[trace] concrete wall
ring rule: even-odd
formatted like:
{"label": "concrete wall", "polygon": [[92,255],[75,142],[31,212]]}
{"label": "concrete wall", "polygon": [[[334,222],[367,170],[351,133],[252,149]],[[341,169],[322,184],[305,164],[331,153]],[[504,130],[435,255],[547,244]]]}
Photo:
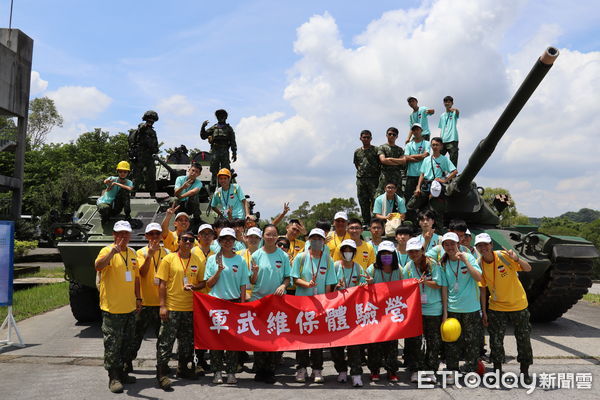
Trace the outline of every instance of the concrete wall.
{"label": "concrete wall", "polygon": [[5,114],[12,114],[13,116],[26,117],[28,112],[33,44],[33,40],[18,29],[14,29],[10,30],[2,28],[0,31],[0,113]]}

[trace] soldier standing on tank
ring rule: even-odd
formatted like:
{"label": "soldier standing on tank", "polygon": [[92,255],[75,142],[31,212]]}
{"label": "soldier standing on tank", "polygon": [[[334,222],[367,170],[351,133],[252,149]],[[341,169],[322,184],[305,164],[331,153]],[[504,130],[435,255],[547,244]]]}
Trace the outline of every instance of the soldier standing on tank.
{"label": "soldier standing on tank", "polygon": [[387,183],[392,182],[396,184],[398,196],[404,197],[402,182],[403,173],[405,168],[406,160],[404,156],[404,150],[395,144],[398,136],[398,129],[394,127],[391,127],[386,131],[387,143],[379,146],[378,153],[379,160],[381,164],[381,173],[379,177],[379,184],[377,192],[378,195],[383,194]]}
{"label": "soldier standing on tank", "polygon": [[159,151],[158,142],[156,132],[153,127],[154,122],[158,121],[159,117],[155,111],[150,110],[145,112],[142,118],[145,122],[138,125],[138,127],[135,131],[131,131],[128,138],[129,150],[129,157],[133,164],[134,190],[139,192],[141,185],[154,198],[156,190],[156,171],[154,157]]}
{"label": "soldier standing on tank", "polygon": [[210,170],[212,174],[211,183],[213,189],[216,188],[218,171],[223,168],[230,169],[229,149],[231,148],[232,158],[232,162],[237,161],[237,146],[235,138],[235,133],[232,127],[226,121],[228,114],[223,108],[215,111],[217,122],[211,128],[205,129],[208,124],[207,120],[203,122],[200,133],[201,139],[208,140],[211,145],[211,159]]}
{"label": "soldier standing on tank", "polygon": [[517,347],[517,360],[520,364],[520,370],[526,384],[533,382],[529,374],[529,367],[533,362],[533,357],[530,336],[531,328],[527,297],[518,276],[518,271],[531,271],[531,265],[520,257],[514,250],[493,251],[492,240],[489,234],[481,233],[475,237],[475,245],[481,256],[481,265],[483,278],[479,285],[489,288],[489,310],[485,311],[488,299],[485,290],[481,290],[481,307],[483,314],[483,323],[489,329],[491,353],[490,357],[495,370],[501,371],[505,356],[503,343],[506,327],[509,322],[513,325]]}
{"label": "soldier standing on tank", "polygon": [[371,217],[371,211],[377,188],[380,171],[379,159],[377,153],[377,147],[371,145],[372,135],[369,130],[363,130],[360,135],[360,139],[363,145],[354,151],[354,155],[353,162],[356,168],[357,186],[357,195],[361,211],[362,218],[365,224],[369,224]]}

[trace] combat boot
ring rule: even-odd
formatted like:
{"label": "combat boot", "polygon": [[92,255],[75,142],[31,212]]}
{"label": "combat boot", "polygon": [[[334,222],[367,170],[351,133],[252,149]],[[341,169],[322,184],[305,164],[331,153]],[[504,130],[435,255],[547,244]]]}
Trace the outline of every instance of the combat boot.
{"label": "combat boot", "polygon": [[529,374],[529,365],[522,363],[520,365],[520,371],[523,376],[523,381],[526,385],[530,385],[532,382],[533,381],[530,375]]}
{"label": "combat boot", "polygon": [[172,384],[171,380],[168,377],[168,365],[160,365],[158,366],[157,367],[157,380],[160,388],[164,390],[164,391],[168,391],[172,390],[171,384]]}
{"label": "combat boot", "polygon": [[117,369],[113,369],[108,371],[109,379],[109,390],[113,393],[122,393],[123,391],[123,384],[121,383],[119,371]]}
{"label": "combat boot", "polygon": [[176,375],[178,378],[190,380],[194,380],[198,379],[195,368],[189,368],[188,366],[188,362],[180,361],[179,361],[176,373]]}

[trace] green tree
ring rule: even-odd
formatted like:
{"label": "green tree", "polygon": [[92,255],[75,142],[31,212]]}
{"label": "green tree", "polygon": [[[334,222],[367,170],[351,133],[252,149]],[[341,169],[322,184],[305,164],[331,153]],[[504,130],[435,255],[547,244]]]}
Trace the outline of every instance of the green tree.
{"label": "green tree", "polygon": [[48,133],[56,126],[62,127],[63,121],[63,117],[58,113],[53,100],[47,97],[31,99],[29,106],[29,112],[27,128],[27,140],[29,145],[32,150],[36,150],[46,143]]}
{"label": "green tree", "polygon": [[493,203],[496,195],[505,195],[509,196],[510,200],[509,206],[504,209],[500,215],[500,226],[507,226],[529,224],[530,222],[528,217],[518,212],[514,201],[508,190],[503,188],[494,188],[486,187],[484,189],[484,193],[483,197],[485,202],[494,209]]}
{"label": "green tree", "polygon": [[600,211],[587,208],[583,208],[576,212],[568,212],[561,215],[560,217],[564,217],[576,222],[591,222],[596,220],[600,218]]}
{"label": "green tree", "polygon": [[308,231],[315,227],[317,221],[323,220],[332,221],[336,212],[341,211],[347,212],[350,217],[360,218],[359,208],[354,198],[350,198],[346,199],[342,198],[332,198],[329,202],[319,203],[312,206],[311,207],[308,201],[303,202],[297,209],[291,212],[286,220],[286,223],[290,219],[300,219]]}

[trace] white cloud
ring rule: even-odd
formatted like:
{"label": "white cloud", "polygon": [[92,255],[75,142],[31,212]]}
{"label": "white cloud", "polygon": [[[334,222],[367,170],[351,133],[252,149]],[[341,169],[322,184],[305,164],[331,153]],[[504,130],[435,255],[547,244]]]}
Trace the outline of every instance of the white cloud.
{"label": "white cloud", "polygon": [[33,97],[38,94],[46,90],[48,85],[48,81],[41,79],[39,72],[35,71],[32,71],[31,74],[30,92],[30,96]]}
{"label": "white cloud", "polygon": [[170,115],[183,116],[187,116],[191,115],[195,112],[195,108],[187,98],[186,96],[177,94],[161,100],[156,107],[159,112],[163,113],[167,113]]}
{"label": "white cloud", "polygon": [[[420,99],[420,104],[436,108],[436,114],[429,119],[432,132],[437,133],[437,120],[443,111],[441,98],[451,93],[460,109],[461,154],[459,167],[463,167],[474,145],[486,135],[544,47],[553,42],[561,31],[553,25],[540,26],[534,37],[524,38],[522,47],[507,55],[500,50],[507,45],[501,41],[518,16],[522,1],[500,2],[496,1],[442,0],[415,9],[390,11],[371,23],[354,39],[355,47],[345,47],[333,16],[327,13],[315,16],[298,28],[294,49],[300,58],[289,72],[289,82],[283,95],[293,108],[295,114],[286,116],[278,112],[243,118],[236,127],[240,152],[239,168],[246,192],[251,193],[266,215],[274,215],[283,200],[291,200],[294,206],[305,200],[316,202],[342,196],[355,196],[352,151],[359,145],[358,134],[362,129],[371,129],[375,144],[383,143],[385,128],[396,125],[404,135],[408,127],[406,97],[411,94]],[[600,88],[600,52],[584,53],[562,48],[558,61],[505,136],[477,179],[492,186],[502,186],[511,190],[521,212],[531,215],[554,215],[590,204],[587,200],[600,195],[600,184],[582,194],[581,184],[570,187],[566,180],[578,175],[591,176],[596,159],[589,144],[600,121],[595,99]]]}

